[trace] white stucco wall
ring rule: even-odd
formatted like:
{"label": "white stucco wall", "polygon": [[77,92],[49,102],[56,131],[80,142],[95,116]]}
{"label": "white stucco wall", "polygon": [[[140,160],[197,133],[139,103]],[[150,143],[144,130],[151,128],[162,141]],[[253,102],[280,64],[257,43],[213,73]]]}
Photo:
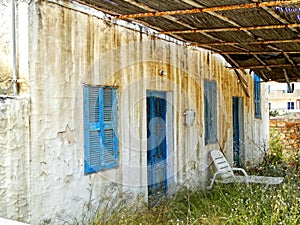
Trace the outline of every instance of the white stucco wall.
{"label": "white stucco wall", "polygon": [[[245,113],[245,147],[244,145],[245,151],[245,166],[250,167],[261,162],[262,162],[262,157],[268,152],[269,146],[269,118],[268,99],[268,95],[267,88],[265,83],[261,83],[261,118],[254,118],[254,106],[253,99],[252,95],[249,107]],[[253,81],[249,85],[253,86]]]}
{"label": "white stucco wall", "polygon": [[23,221],[28,221],[30,216],[29,208],[30,190],[30,112],[30,101],[28,97],[12,97],[0,96],[0,132],[1,136],[0,141],[0,149],[1,153],[0,162],[0,215],[3,217]]}
{"label": "white stucco wall", "polygon": [[[29,61],[28,68],[29,78],[25,77],[30,95],[30,109],[21,111],[30,119],[29,128],[23,125],[29,133],[29,147],[21,154],[28,154],[30,164],[20,161],[29,171],[24,177],[29,186],[26,208],[21,210],[28,220],[22,220],[34,224],[44,223],[57,224],[74,221],[88,220],[98,208],[105,207],[108,201],[114,207],[121,198],[127,197],[133,200],[135,196],[146,202],[147,196],[147,135],[146,112],[146,90],[159,90],[168,92],[168,100],[172,109],[172,144],[168,150],[169,164],[173,166],[167,170],[178,188],[182,185],[204,187],[207,180],[209,163],[207,153],[214,148],[222,148],[232,162],[232,96],[244,97],[244,120],[246,160],[251,161],[256,155],[256,147],[267,134],[266,108],[262,109],[263,115],[262,119],[254,119],[253,78],[248,73],[242,77],[248,82],[249,99],[245,94],[235,74],[225,67],[226,63],[221,57],[204,50],[191,48],[171,41],[166,41],[145,33],[147,29],[137,25],[129,29],[105,19],[103,15],[95,10],[73,3],[37,1],[32,1],[29,6],[29,27],[27,33],[28,37],[27,56],[25,52],[20,60]],[[84,176],[83,103],[83,84],[111,85],[119,87],[119,135],[120,167],[113,169]],[[205,145],[204,138],[203,85],[205,79],[217,81],[218,120],[218,143]],[[189,127],[184,126],[184,113],[187,108],[196,111],[195,123]],[[15,213],[8,207],[2,207],[10,213],[7,217]],[[164,76],[159,75],[160,70],[166,71]],[[16,127],[15,131],[19,134],[21,128]],[[10,190],[5,188],[5,197]],[[9,154],[6,160],[13,160]],[[133,31],[134,27],[143,31]]]}

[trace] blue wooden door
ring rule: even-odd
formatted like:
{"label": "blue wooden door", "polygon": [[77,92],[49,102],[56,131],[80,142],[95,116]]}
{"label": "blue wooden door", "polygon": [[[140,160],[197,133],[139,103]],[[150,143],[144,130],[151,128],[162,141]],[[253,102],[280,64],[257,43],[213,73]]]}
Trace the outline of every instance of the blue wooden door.
{"label": "blue wooden door", "polygon": [[233,104],[232,105],[232,109],[233,117],[232,115],[233,121],[233,161],[235,166],[241,166],[244,157],[243,148],[244,133],[243,116],[244,118],[243,111],[243,98],[239,97],[233,97],[232,100]]}
{"label": "blue wooden door", "polygon": [[166,93],[158,91],[147,91],[147,151],[148,185],[148,191],[149,205],[153,205],[159,200],[160,196],[165,194],[167,190],[166,157],[166,150],[167,146],[166,139],[166,109],[167,105],[166,98]]}

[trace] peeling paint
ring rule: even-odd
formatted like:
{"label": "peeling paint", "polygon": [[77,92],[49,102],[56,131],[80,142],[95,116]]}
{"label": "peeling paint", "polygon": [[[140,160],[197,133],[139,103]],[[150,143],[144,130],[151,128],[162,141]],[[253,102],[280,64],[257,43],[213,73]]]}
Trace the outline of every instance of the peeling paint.
{"label": "peeling paint", "polygon": [[74,144],[76,141],[75,134],[75,130],[71,130],[69,126],[70,125],[67,125],[64,131],[59,131],[57,134],[57,135],[63,143],[65,139],[66,140],[68,144]]}
{"label": "peeling paint", "polygon": [[[0,130],[6,137],[0,142],[5,148],[5,157],[0,159],[0,215],[18,219],[35,224],[43,223],[62,224],[67,221],[80,221],[85,215],[92,216],[96,209],[103,207],[103,203],[112,199],[119,201],[129,193],[129,199],[147,200],[147,131],[146,90],[167,91],[172,97],[168,98],[173,114],[171,146],[168,153],[172,167],[174,184],[169,187],[176,189],[177,184],[205,187],[209,173],[209,162],[207,154],[212,149],[221,147],[230,159],[232,155],[232,96],[244,97],[246,146],[248,160],[253,158],[255,146],[268,133],[263,128],[267,121],[254,119],[253,98],[247,98],[234,73],[226,68],[224,59],[199,48],[190,48],[115,24],[109,24],[96,16],[89,15],[88,7],[83,14],[70,3],[68,8],[45,1],[33,2],[29,7],[28,48],[21,61],[29,60],[30,85],[22,90],[30,93],[30,99],[21,100],[6,98],[0,101]],[[83,84],[106,85],[117,86],[119,91],[119,140],[120,166],[115,169],[100,172],[85,176],[83,170],[84,161],[83,94]],[[203,87],[204,79],[217,81],[218,127],[218,144],[204,145],[204,114]],[[195,120],[192,126],[185,126],[184,113],[187,109],[195,112]],[[253,94],[252,76],[247,73],[243,78],[248,82],[249,95]],[[15,170],[9,171],[17,159],[18,165]],[[16,181],[16,177],[20,177],[16,185],[11,185]],[[14,210],[12,204],[16,204],[19,208]],[[267,116],[267,107],[262,112]],[[8,199],[15,199],[12,203],[8,203]],[[164,70],[163,76],[159,71]],[[261,132],[258,136],[257,129]]]}
{"label": "peeling paint", "polygon": [[21,221],[29,221],[29,215],[30,177],[30,169],[29,165],[30,157],[30,147],[29,138],[30,134],[29,121],[30,107],[29,98],[12,98],[0,97],[0,131],[1,135],[0,142],[0,149],[1,153],[0,164],[0,215],[3,217],[9,218]]}

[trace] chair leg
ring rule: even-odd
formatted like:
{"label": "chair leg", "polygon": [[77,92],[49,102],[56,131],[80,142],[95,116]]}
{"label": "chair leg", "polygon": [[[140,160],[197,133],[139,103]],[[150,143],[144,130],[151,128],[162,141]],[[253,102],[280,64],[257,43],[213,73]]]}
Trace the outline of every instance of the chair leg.
{"label": "chair leg", "polygon": [[207,186],[207,190],[211,190],[215,181],[215,177],[213,177],[213,180],[212,178],[211,182],[209,186]]}

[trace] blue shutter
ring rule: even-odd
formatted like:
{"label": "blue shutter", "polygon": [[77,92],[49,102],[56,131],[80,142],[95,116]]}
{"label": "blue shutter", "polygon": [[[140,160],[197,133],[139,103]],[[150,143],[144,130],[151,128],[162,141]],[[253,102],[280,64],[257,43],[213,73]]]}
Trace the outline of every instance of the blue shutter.
{"label": "blue shutter", "polygon": [[117,90],[116,88],[108,87],[84,86],[84,138],[85,160],[84,173],[86,174],[98,171],[100,170],[112,168],[118,166],[118,133],[118,105]]}
{"label": "blue shutter", "polygon": [[101,127],[104,127],[101,131],[101,147],[103,150],[101,157],[101,166],[105,169],[112,168],[118,166],[118,135],[117,137],[118,131],[118,106],[117,89],[110,87],[103,87],[100,92],[102,97],[99,105],[100,109],[103,113],[100,115]]}
{"label": "blue shutter", "polygon": [[261,86],[260,77],[255,74],[254,75],[254,95],[255,117],[257,118],[261,118]]}
{"label": "blue shutter", "polygon": [[100,168],[101,151],[100,144],[100,126],[99,97],[99,88],[90,86],[84,86],[84,137],[85,141],[84,144],[85,154],[84,173],[86,174],[98,171]]}
{"label": "blue shutter", "polygon": [[205,81],[204,84],[204,90],[205,106],[205,144],[208,144],[209,142],[209,134],[210,114],[209,93],[208,89],[209,91],[209,86],[207,81]]}
{"label": "blue shutter", "polygon": [[212,110],[211,127],[212,127],[211,134],[211,143],[215,143],[217,140],[217,90],[216,83],[215,81],[211,81],[211,100]]}
{"label": "blue shutter", "polygon": [[209,143],[208,142],[209,134],[209,116],[210,112],[209,107],[208,86],[206,80],[204,83],[204,115],[205,131],[205,144]]}
{"label": "blue shutter", "polygon": [[214,143],[217,141],[217,97],[216,82],[214,81],[205,81],[204,84],[204,88],[205,108],[205,144]]}

